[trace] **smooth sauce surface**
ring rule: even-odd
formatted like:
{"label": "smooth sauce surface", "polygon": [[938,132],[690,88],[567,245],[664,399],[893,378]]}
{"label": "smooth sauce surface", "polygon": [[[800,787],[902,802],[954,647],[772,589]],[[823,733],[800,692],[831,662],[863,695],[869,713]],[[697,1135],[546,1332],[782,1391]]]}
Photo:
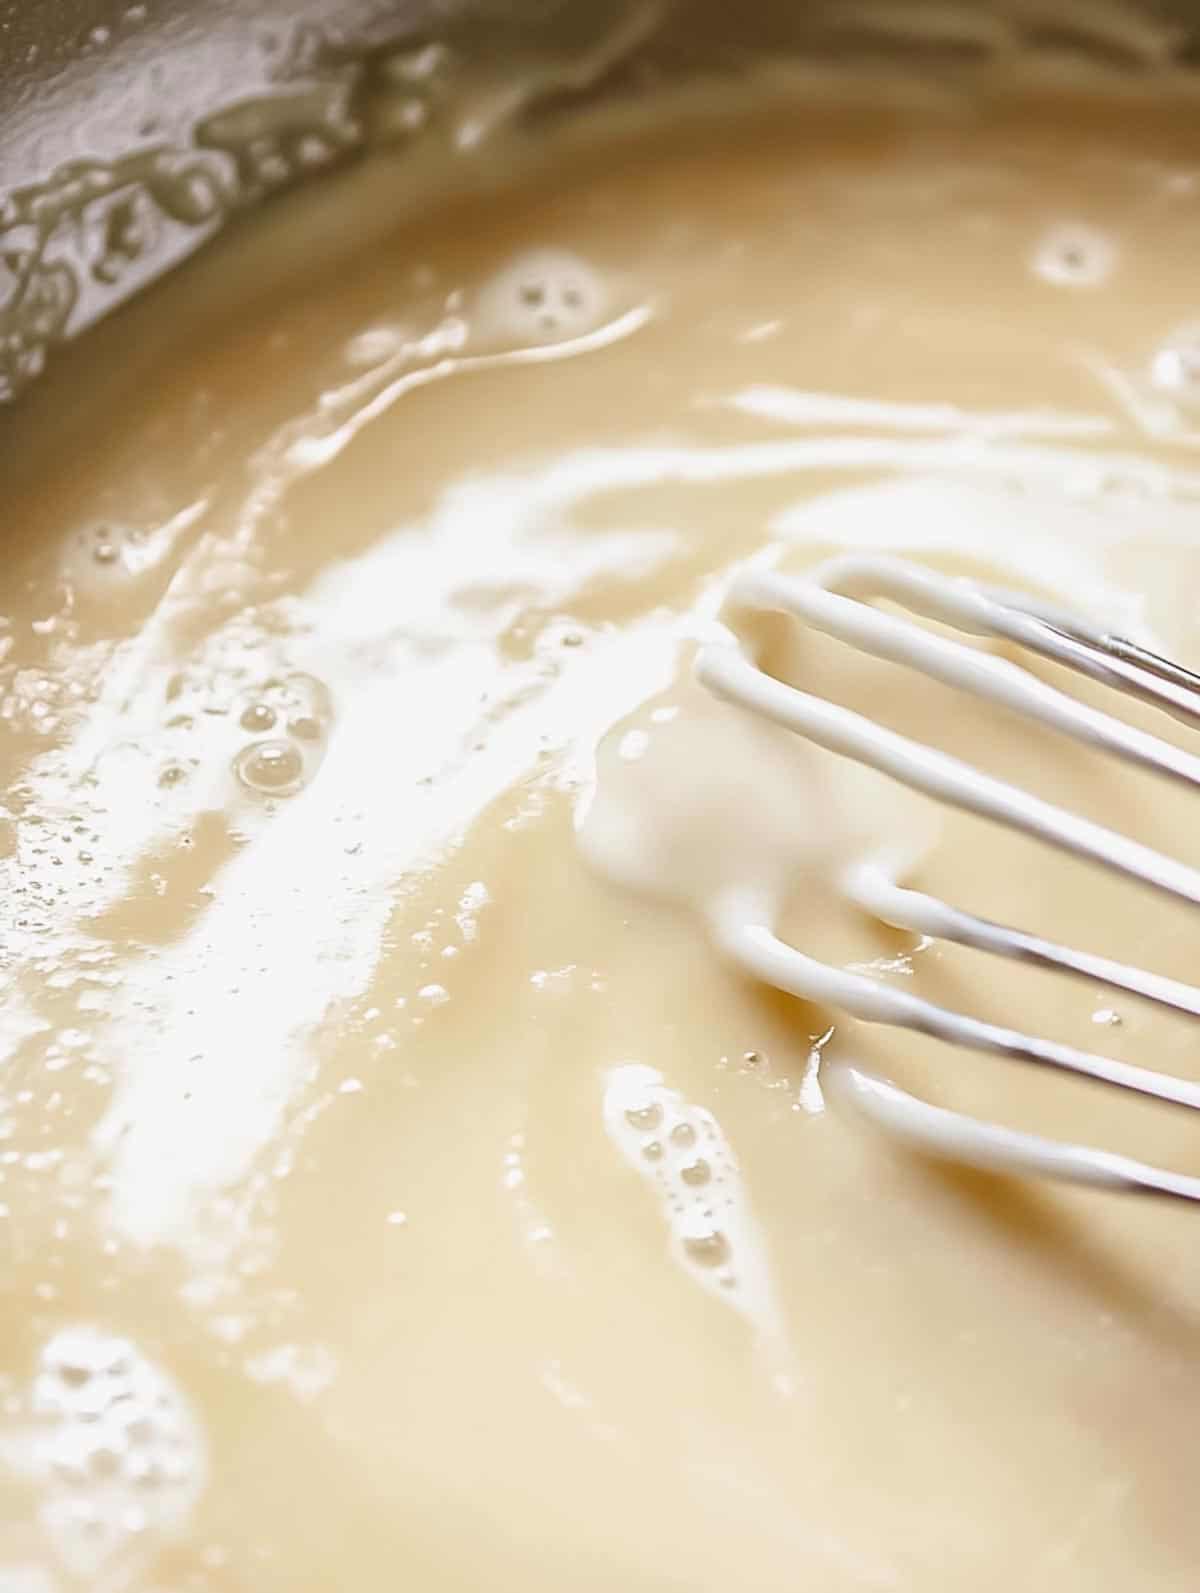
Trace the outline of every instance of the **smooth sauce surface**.
{"label": "smooth sauce surface", "polygon": [[[666,768],[736,811],[761,757],[726,727],[710,742],[688,663],[738,562],[781,540],[791,569],[843,547],[887,548],[1040,589],[1199,662],[1200,473],[1193,470],[1200,142],[1188,104],[1079,95],[1060,108],[1013,91],[981,104],[782,111],[649,135],[614,159],[581,143],[518,191],[405,226],[359,262],[222,319],[231,276],[290,239],[284,219],[164,288],[55,375],[64,431],[46,444],[52,389],[0,422],[14,562],[1,633],[7,984],[3,1004],[0,1586],[27,1589],[726,1589],[1181,1589],[1195,1582],[1199,1284],[1190,1214],[956,1174],[894,1151],[823,1102],[821,1059],[853,1054],[948,1104],[1196,1168],[1191,1123],[804,1009],[734,975],[689,913],[606,882],[580,857],[573,826],[596,767]],[[777,670],[1196,862],[1192,804],[951,693],[779,631]],[[794,943],[974,1012],[1197,1076],[1195,1031],[1084,987],[905,942],[848,912],[815,865],[787,904]],[[919,882],[962,905],[1193,979],[1193,919],[968,820],[946,820]],[[171,356],[97,389],[124,344],[159,326]],[[795,803],[820,859],[825,820],[801,777]],[[209,327],[187,343],[183,307]]]}

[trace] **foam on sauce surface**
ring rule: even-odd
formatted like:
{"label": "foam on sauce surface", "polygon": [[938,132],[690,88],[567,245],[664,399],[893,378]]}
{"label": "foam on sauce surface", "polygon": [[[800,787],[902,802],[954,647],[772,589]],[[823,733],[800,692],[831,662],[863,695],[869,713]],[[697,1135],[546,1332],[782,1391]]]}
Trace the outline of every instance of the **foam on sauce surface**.
{"label": "foam on sauce surface", "polygon": [[[1051,594],[1197,666],[1200,134],[1186,97],[1072,93],[1064,103],[1000,85],[977,105],[780,106],[644,131],[639,144],[567,139],[517,186],[407,222],[351,266],[311,268],[269,304],[229,289],[302,236],[305,204],[378,211],[393,177],[380,166],[251,230],[94,334],[0,423],[9,560],[0,628],[0,868],[4,875],[0,1104],[0,1589],[201,1589],[727,1589],[1189,1589],[1195,1581],[1199,1282],[1189,1213],[954,1172],[884,1145],[822,1095],[822,1057],[855,1056],[943,1104],[1198,1170],[1190,1121],[813,1011],[739,977],[714,951],[697,903],[751,876],[797,947],[992,1019],[1197,1077],[1195,1028],[1091,989],[904,939],[846,906],[832,865],[880,832],[929,845],[917,883],[969,909],[1194,980],[1195,919],[963,816],[943,819],[719,709],[690,678],[732,572],[763,553],[797,571],[841,549],[887,550]],[[1196,863],[1195,804],[1005,714],[806,634],[765,628],[771,669]]]}

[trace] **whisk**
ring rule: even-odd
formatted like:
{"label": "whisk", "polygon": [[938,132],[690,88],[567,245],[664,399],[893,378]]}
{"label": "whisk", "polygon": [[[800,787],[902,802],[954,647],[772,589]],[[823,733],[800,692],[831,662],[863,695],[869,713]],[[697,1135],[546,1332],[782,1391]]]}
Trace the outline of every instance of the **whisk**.
{"label": "whisk", "polygon": [[[1085,745],[1184,785],[1200,789],[1200,759],[1080,701],[1013,662],[875,606],[880,601],[968,636],[1003,639],[1171,714],[1188,725],[1200,726],[1200,677],[1135,644],[1025,596],[888,557],[849,555],[830,560],[798,579],[765,568],[745,571],[729,594],[733,611],[779,613],[871,655],[1019,712]],[[764,674],[741,648],[712,645],[697,657],[697,678],[716,696],[937,800],[981,815],[1185,902],[1200,905],[1200,871],[847,709]],[[779,938],[769,924],[738,921],[721,926],[724,949],[748,973],[787,992],[871,1023],[902,1026],[955,1045],[1060,1071],[1186,1108],[1200,1109],[1200,1085],[971,1017],[859,973],[816,961]],[[934,1105],[847,1061],[828,1073],[828,1087],[888,1132],[927,1152],[988,1168],[1200,1202],[1200,1181],[1119,1154],[1019,1131]],[[1200,988],[982,918],[900,884],[886,865],[876,860],[853,863],[841,883],[864,911],[896,928],[1097,982],[1182,1013],[1200,1016]]]}

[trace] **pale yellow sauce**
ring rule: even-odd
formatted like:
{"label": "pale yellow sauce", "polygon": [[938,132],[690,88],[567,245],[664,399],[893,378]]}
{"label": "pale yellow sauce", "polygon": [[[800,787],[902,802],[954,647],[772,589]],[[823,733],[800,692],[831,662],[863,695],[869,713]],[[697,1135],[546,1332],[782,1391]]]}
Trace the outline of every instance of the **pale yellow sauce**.
{"label": "pale yellow sauce", "polygon": [[[665,766],[729,805],[731,853],[705,843],[705,867],[738,868],[740,781],[753,785],[759,752],[745,745],[707,781],[689,663],[737,563],[782,539],[789,569],[843,547],[887,548],[1051,593],[1197,664],[1200,531],[1186,325],[1200,314],[1200,130],[1190,100],[995,92],[979,102],[746,110],[632,135],[564,138],[513,187],[380,232],[394,174],[379,165],[263,220],[96,333],[0,422],[7,559],[0,644],[4,983],[0,1135],[0,1586],[26,1590],[726,1590],[1181,1590],[1195,1586],[1200,1229],[1192,1212],[959,1174],[900,1152],[823,1102],[820,1059],[855,1055],[945,1104],[1200,1170],[1200,1135],[1187,1119],[802,1008],[731,973],[677,891],[650,898],[590,868],[573,831],[596,761]],[[801,758],[794,816],[810,823],[783,925],[796,944],[968,1010],[1187,1075],[1200,1075],[1195,1029],[1086,988],[887,934],[839,902]],[[1008,718],[780,629],[776,669],[1195,862],[1195,805]],[[964,906],[1195,979],[1195,920],[968,819],[948,819],[918,882]],[[360,215],[376,241],[350,262],[296,264],[331,216],[350,237]],[[275,289],[254,294],[254,273],[285,258]]]}

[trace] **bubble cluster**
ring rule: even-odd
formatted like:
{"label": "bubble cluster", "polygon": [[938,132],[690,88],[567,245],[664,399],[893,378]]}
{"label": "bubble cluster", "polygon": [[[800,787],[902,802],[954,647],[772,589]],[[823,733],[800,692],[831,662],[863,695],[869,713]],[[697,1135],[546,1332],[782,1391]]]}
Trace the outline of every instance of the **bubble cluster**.
{"label": "bubble cluster", "polygon": [[1052,285],[1073,288],[1089,288],[1101,285],[1110,277],[1117,260],[1117,248],[1112,238],[1100,230],[1078,223],[1053,226],[1040,238],[1034,249],[1031,264],[1035,274]]}
{"label": "bubble cluster", "polygon": [[611,295],[604,279],[598,271],[581,258],[565,250],[533,250],[516,257],[478,292],[473,321],[477,335],[519,345],[558,342],[581,336],[599,326],[609,312]]}
{"label": "bubble cluster", "polygon": [[172,540],[168,527],[150,532],[101,519],[68,536],[62,555],[62,577],[76,597],[102,600],[120,592],[161,562]]}
{"label": "bubble cluster", "polygon": [[75,712],[86,697],[86,689],[82,682],[51,671],[34,668],[25,668],[12,671],[0,693],[0,722],[22,732],[45,736],[56,734],[61,729],[65,716]]}
{"label": "bubble cluster", "polygon": [[168,1376],[127,1339],[92,1326],[76,1326],[56,1332],[41,1351],[29,1398],[32,1424],[27,1466],[39,1492],[39,1521],[60,1562],[75,1576],[90,1579],[125,1569],[184,1528],[205,1484],[207,1465],[203,1433],[184,1395]]}
{"label": "bubble cluster", "polygon": [[332,714],[332,703],[327,687],[309,675],[295,674],[266,683],[243,704],[238,721],[241,729],[259,738],[248,743],[235,754],[233,768],[241,785],[254,794],[267,797],[291,796],[314,777],[322,756]]}
{"label": "bubble cluster", "polygon": [[716,1119],[704,1108],[686,1103],[678,1091],[671,1089],[656,1070],[630,1062],[609,1071],[603,1105],[604,1123],[611,1139],[626,1161],[654,1186],[666,1222],[674,1258],[697,1283],[740,1309],[766,1338],[778,1339],[780,1331],[764,1243],[750,1208],[737,1163]]}

